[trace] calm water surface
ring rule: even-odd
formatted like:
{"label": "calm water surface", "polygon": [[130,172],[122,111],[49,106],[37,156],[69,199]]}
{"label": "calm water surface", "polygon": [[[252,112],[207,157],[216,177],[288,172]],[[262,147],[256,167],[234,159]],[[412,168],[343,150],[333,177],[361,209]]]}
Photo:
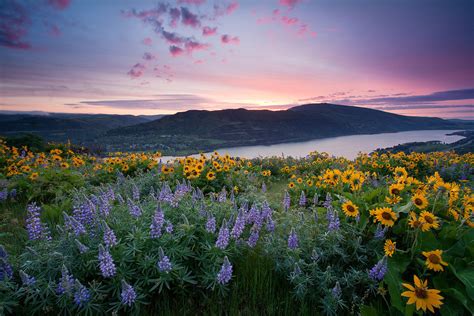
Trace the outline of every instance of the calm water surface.
{"label": "calm water surface", "polygon": [[[422,130],[420,131],[411,131],[392,133],[386,133],[370,135],[357,135],[336,137],[306,141],[302,142],[288,143],[264,146],[247,146],[216,149],[221,154],[228,154],[232,156],[250,158],[274,156],[284,156],[303,157],[307,155],[312,151],[325,152],[335,156],[341,156],[350,159],[354,159],[359,152],[363,152],[368,153],[378,148],[384,148],[410,142],[441,141],[447,143],[451,143],[459,140],[464,137],[455,135],[445,135],[456,131],[452,130]],[[165,162],[176,157],[168,156],[164,156],[161,161]]]}

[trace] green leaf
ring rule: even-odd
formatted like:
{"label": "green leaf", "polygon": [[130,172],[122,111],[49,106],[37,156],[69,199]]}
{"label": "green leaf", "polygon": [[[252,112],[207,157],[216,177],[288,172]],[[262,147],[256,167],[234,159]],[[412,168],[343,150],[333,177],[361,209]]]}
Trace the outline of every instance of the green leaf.
{"label": "green leaf", "polygon": [[410,259],[406,256],[395,256],[388,260],[388,271],[384,279],[387,284],[391,300],[391,304],[401,312],[404,313],[405,311],[405,303],[402,299],[401,295],[402,289],[402,277],[401,279],[402,274],[406,269],[410,261]]}
{"label": "green leaf", "polygon": [[378,316],[379,314],[375,307],[366,305],[364,305],[360,308],[360,312],[361,316]]}

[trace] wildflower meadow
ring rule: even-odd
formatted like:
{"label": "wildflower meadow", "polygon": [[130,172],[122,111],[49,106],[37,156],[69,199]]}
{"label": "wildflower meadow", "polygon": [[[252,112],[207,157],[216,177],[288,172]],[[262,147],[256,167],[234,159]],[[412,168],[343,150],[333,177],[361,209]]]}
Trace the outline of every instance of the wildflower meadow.
{"label": "wildflower meadow", "polygon": [[0,314],[15,315],[103,314],[138,315],[206,314],[259,315],[417,315],[434,313],[444,315],[472,315],[474,311],[474,155],[443,152],[425,154],[415,153],[361,154],[353,161],[314,152],[300,159],[278,157],[247,159],[214,153],[162,162],[159,153],[114,153],[102,158],[79,152],[69,145],[53,144],[43,153],[7,146],[3,141],[0,145]]}

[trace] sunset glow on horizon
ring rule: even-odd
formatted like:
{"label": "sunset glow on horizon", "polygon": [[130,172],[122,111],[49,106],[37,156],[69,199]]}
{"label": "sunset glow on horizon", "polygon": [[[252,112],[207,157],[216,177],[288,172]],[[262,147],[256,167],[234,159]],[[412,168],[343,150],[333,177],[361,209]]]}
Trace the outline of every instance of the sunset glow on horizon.
{"label": "sunset glow on horizon", "polygon": [[367,107],[405,115],[474,119],[474,2],[463,0],[378,1],[282,0],[261,1],[229,0],[221,1],[201,0],[151,1],[6,0],[0,3],[0,111],[29,111],[120,114],[169,114],[192,109],[210,110],[236,108],[280,110],[301,104],[325,102]]}

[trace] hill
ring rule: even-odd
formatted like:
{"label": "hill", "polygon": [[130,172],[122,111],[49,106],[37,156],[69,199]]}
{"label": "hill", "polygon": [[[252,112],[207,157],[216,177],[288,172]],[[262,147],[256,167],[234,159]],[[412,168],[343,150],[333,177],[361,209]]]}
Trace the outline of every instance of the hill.
{"label": "hill", "polygon": [[79,143],[86,143],[93,142],[96,137],[111,129],[148,122],[160,118],[160,116],[145,116],[96,114],[78,114],[37,112],[33,113],[18,113],[6,114],[0,113],[0,135],[9,136],[28,133],[39,135],[50,141],[58,141],[63,142],[70,140]]}
{"label": "hill", "polygon": [[358,107],[322,103],[297,106],[283,111],[232,109],[215,111],[193,110],[170,115],[158,120],[110,130],[106,134],[104,141],[113,149],[135,148],[158,149],[173,153],[180,153],[192,151],[206,151],[221,147],[270,144],[298,141],[320,138],[359,134],[371,134],[412,130],[435,129],[459,129],[460,123],[435,118],[402,116],[377,110]]}

